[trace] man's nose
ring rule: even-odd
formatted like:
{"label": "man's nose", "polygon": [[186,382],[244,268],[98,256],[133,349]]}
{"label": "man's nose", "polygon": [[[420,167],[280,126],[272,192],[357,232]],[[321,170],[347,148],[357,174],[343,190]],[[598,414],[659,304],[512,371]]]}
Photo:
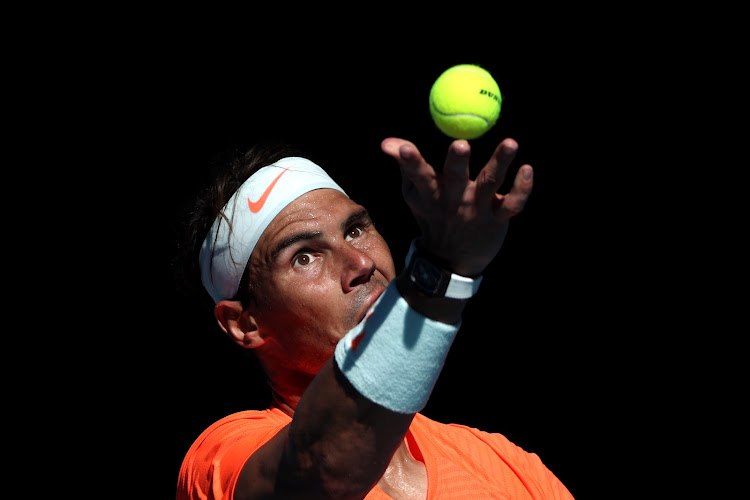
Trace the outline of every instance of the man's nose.
{"label": "man's nose", "polygon": [[341,277],[342,281],[342,289],[346,292],[351,291],[359,285],[367,282],[375,271],[376,267],[374,260],[365,252],[347,243],[342,246],[340,255],[342,264],[343,264]]}

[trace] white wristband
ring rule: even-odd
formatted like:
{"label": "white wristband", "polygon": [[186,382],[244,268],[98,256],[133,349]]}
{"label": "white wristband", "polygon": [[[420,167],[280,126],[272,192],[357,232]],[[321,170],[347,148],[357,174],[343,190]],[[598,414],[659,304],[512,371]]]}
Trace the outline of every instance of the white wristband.
{"label": "white wristband", "polygon": [[399,293],[394,280],[373,306],[364,320],[339,341],[335,350],[335,360],[340,370],[349,381],[364,397],[393,411],[406,414],[419,412],[426,404],[444,364],[447,354],[461,323],[451,325],[429,319],[412,309]]}

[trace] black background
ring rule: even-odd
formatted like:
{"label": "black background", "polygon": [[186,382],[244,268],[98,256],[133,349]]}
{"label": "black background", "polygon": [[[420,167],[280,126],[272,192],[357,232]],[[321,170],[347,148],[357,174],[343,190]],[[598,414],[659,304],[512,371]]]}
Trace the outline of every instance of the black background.
{"label": "black background", "polygon": [[644,496],[644,490],[667,498],[705,478],[712,488],[733,475],[721,446],[743,449],[732,421],[745,392],[744,353],[737,340],[744,336],[740,249],[745,197],[737,173],[745,171],[745,156],[730,157],[744,116],[732,91],[738,69],[736,15],[727,9],[673,9],[635,4],[582,5],[539,3],[408,5],[294,5],[276,2],[225,8],[202,5],[75,7],[69,5],[9,13],[4,69],[7,314],[7,416],[20,426],[6,427],[27,453],[18,472],[30,471],[33,480],[11,479],[29,489],[124,498],[174,498],[178,467],[191,442],[213,421],[233,411],[267,406],[269,396],[259,373],[221,333],[209,312],[177,293],[172,275],[178,212],[206,178],[209,160],[227,145],[272,137],[306,146],[372,214],[399,264],[416,229],[400,197],[398,166],[378,148],[383,137],[398,136],[414,141],[429,161],[439,168],[450,142],[430,121],[427,98],[433,80],[454,63],[477,63],[491,71],[505,96],[499,123],[483,137],[472,142],[472,173],[476,173],[502,138],[513,137],[521,144],[514,170],[526,161],[535,167],[535,187],[524,213],[513,221],[506,243],[464,315],[464,323],[424,414],[441,421],[461,423],[500,433],[541,458],[578,499]]}
{"label": "black background", "polygon": [[[639,418],[636,401],[643,397],[633,384],[632,367],[635,350],[642,370],[650,358],[628,340],[655,310],[654,301],[644,300],[640,262],[632,245],[633,202],[627,193],[643,181],[637,164],[624,173],[638,139],[639,102],[625,91],[641,62],[626,44],[610,42],[607,24],[594,28],[572,14],[542,31],[538,23],[516,24],[499,12],[471,14],[481,25],[446,32],[423,25],[418,32],[395,12],[364,27],[357,18],[323,25],[250,22],[225,29],[206,21],[154,27],[117,78],[126,89],[121,101],[124,133],[111,138],[113,150],[119,145],[129,165],[123,172],[133,213],[125,219],[120,247],[129,255],[121,277],[134,283],[122,313],[123,326],[130,326],[122,350],[132,354],[112,389],[149,452],[148,473],[167,498],[173,495],[180,463],[190,444],[206,426],[230,412],[266,406],[270,397],[259,373],[225,337],[210,314],[176,292],[171,269],[180,210],[206,180],[209,161],[226,146],[255,140],[281,139],[306,147],[355,200],[367,206],[399,265],[417,229],[400,195],[398,165],[380,151],[380,142],[391,135],[413,141],[432,165],[440,168],[451,140],[432,124],[427,99],[432,82],[448,67],[462,63],[478,64],[493,74],[504,96],[499,122],[484,137],[471,141],[474,176],[504,137],[513,137],[521,146],[512,173],[524,162],[535,167],[535,188],[524,212],[513,221],[501,254],[487,271],[479,293],[466,309],[463,326],[424,414],[436,420],[459,423],[503,434],[527,451],[536,452],[577,498],[593,497],[614,468],[612,462],[629,443],[621,423]],[[657,279],[647,293],[659,293]]]}

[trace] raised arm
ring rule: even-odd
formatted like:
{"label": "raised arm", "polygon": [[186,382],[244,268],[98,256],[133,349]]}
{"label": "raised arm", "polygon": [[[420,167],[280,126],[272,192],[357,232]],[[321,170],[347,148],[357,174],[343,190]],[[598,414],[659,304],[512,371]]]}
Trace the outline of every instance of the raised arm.
{"label": "raised arm", "polygon": [[[416,411],[389,407],[391,402],[374,402],[372,396],[354,387],[363,387],[357,373],[345,372],[332,357],[323,367],[306,390],[297,407],[292,422],[250,457],[241,473],[234,498],[362,498],[377,484],[395,452],[401,444]],[[517,144],[511,139],[503,140],[475,180],[469,178],[470,147],[467,141],[455,141],[450,146],[442,173],[438,173],[422,156],[414,144],[402,139],[388,138],[382,142],[382,150],[398,161],[402,175],[402,193],[422,231],[419,242],[423,250],[433,255],[452,272],[467,277],[478,277],[497,254],[505,238],[510,218],[521,212],[532,189],[533,170],[528,164],[520,168],[510,192],[506,194],[497,193],[516,154]],[[445,325],[458,325],[467,299],[425,296],[401,273],[397,279],[398,291],[411,308],[425,317]],[[381,376],[383,383],[396,381],[408,386],[423,382],[409,380],[409,366],[370,371]],[[428,387],[437,378],[452,337],[437,357]],[[397,358],[386,349],[383,357],[387,360]],[[377,332],[383,342],[391,342],[384,333]],[[376,349],[374,342],[365,349]]]}

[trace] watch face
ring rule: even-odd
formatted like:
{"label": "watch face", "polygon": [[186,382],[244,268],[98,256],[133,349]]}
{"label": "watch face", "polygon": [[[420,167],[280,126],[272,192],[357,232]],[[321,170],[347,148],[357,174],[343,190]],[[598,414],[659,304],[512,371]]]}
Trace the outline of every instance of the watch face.
{"label": "watch face", "polygon": [[414,273],[421,285],[429,289],[434,290],[439,282],[439,276],[434,272],[434,268],[425,263],[423,259],[418,259],[415,263]]}
{"label": "watch face", "polygon": [[416,256],[411,275],[412,281],[424,292],[433,295],[437,295],[440,291],[442,282],[443,274],[440,270],[423,259]]}

